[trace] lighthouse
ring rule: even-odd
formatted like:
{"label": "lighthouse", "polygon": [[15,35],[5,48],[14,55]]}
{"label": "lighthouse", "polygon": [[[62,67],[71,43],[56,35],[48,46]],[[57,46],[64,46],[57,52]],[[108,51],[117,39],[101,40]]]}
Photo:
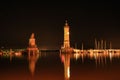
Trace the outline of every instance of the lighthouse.
{"label": "lighthouse", "polygon": [[66,48],[70,48],[70,44],[69,33],[69,26],[67,22],[67,20],[66,20],[64,28],[64,43],[63,47]]}
{"label": "lighthouse", "polygon": [[61,52],[66,52],[64,53],[68,52],[66,53],[70,52],[73,52],[73,48],[70,47],[70,35],[69,28],[70,28],[68,24],[67,20],[65,21],[64,30],[64,39],[63,46],[61,48]]}

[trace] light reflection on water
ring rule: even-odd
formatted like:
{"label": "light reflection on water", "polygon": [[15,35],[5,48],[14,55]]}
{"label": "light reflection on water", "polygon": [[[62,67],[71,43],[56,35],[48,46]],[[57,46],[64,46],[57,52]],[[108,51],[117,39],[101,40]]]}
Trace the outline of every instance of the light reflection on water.
{"label": "light reflection on water", "polygon": [[[0,67],[1,72],[0,73],[0,80],[21,80],[22,77],[22,80],[97,80],[95,79],[100,80],[105,78],[105,80],[112,80],[113,78],[118,79],[120,79],[120,77],[117,75],[120,74],[120,69],[117,67],[120,67],[120,53],[94,53],[90,54],[82,53],[73,53],[75,54],[68,53],[50,52],[42,52],[40,53],[35,53],[35,55],[31,55],[25,56],[19,54],[14,55],[10,55],[6,57],[5,56],[1,56],[0,59],[0,65],[3,67]],[[103,71],[105,72],[103,74],[101,71],[102,68],[96,69],[92,69],[100,66],[102,65],[103,66],[108,65]],[[21,74],[23,69],[26,67],[26,63],[27,64],[27,68],[29,71],[26,70],[24,73],[24,75]],[[9,76],[7,75],[11,75],[13,70],[13,76]],[[11,77],[9,78],[3,76],[6,76]],[[10,63],[7,62],[8,59],[8,61],[10,60]],[[113,64],[115,65],[110,65],[110,64],[114,63]],[[19,61],[18,63],[16,60],[16,59]],[[90,61],[91,61],[89,64],[87,63]],[[21,73],[14,72],[17,71]],[[13,77],[14,77],[17,76],[16,78],[12,78]],[[30,72],[30,75],[27,73]],[[7,71],[6,69],[8,69],[8,73]],[[20,79],[20,75],[22,76]],[[14,64],[12,63],[11,62],[14,62]],[[5,66],[7,65],[8,67]],[[108,71],[109,68],[109,73]],[[27,78],[25,77],[28,76]],[[17,65],[17,69],[16,67]],[[22,65],[22,69],[21,67]],[[22,64],[23,63],[25,64]],[[18,69],[20,70],[17,70]],[[88,74],[85,74],[86,73]],[[102,77],[104,78],[101,78]]]}

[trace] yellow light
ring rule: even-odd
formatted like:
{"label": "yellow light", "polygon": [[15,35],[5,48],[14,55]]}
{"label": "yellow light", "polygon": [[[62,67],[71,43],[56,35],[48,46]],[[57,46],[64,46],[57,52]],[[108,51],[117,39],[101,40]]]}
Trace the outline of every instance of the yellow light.
{"label": "yellow light", "polygon": [[68,67],[67,70],[67,78],[70,78],[70,67]]}
{"label": "yellow light", "polygon": [[69,32],[66,33],[69,35]]}

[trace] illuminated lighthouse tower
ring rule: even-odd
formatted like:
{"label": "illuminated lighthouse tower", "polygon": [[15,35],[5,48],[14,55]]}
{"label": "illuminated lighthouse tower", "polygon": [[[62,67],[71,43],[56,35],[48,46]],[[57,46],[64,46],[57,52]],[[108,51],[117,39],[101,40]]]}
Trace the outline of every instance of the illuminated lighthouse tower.
{"label": "illuminated lighthouse tower", "polygon": [[69,34],[69,26],[67,22],[67,19],[64,27],[64,43],[63,47],[66,48],[70,48],[70,47]]}
{"label": "illuminated lighthouse tower", "polygon": [[70,39],[69,34],[70,36],[69,30],[69,26],[67,22],[67,20],[66,20],[64,28],[64,42],[62,48],[61,46],[61,51],[64,52],[72,52],[72,48],[70,46],[70,41],[69,37]]}

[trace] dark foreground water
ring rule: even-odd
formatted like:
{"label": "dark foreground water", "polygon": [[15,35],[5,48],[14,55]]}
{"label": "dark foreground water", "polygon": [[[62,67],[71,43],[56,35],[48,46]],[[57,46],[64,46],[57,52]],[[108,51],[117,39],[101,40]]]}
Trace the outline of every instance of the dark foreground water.
{"label": "dark foreground water", "polygon": [[120,80],[120,57],[119,53],[113,54],[64,54],[57,52],[42,52],[38,54],[33,56],[34,55],[30,56],[0,56],[0,80]]}

